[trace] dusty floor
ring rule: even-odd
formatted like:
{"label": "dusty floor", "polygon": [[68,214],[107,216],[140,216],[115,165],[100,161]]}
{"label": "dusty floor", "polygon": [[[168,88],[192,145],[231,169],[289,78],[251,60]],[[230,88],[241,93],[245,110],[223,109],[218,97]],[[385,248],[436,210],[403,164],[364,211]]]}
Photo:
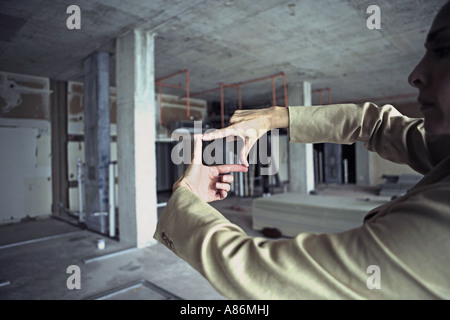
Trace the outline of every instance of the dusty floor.
{"label": "dusty floor", "polygon": [[[203,277],[182,260],[178,258],[161,244],[142,249],[124,247],[120,242],[54,218],[47,218],[0,226],[0,299],[6,300],[11,299],[180,299],[224,299]],[[261,232],[252,229],[251,198],[230,197],[223,201],[213,203],[230,221],[239,225],[251,236],[262,236]],[[366,189],[352,187],[328,186],[318,190],[319,194],[370,196],[374,196],[374,190],[370,188]],[[67,267],[77,265],[80,271],[80,289],[68,289],[67,282],[72,273],[67,273]],[[106,247],[103,251],[97,248],[96,243],[99,238],[105,239]]]}

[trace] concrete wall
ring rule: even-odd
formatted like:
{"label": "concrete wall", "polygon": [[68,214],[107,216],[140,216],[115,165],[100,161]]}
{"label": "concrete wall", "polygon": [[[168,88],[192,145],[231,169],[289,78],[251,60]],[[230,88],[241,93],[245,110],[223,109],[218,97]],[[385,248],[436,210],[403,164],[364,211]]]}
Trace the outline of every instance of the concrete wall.
{"label": "concrete wall", "polygon": [[50,91],[49,79],[24,75],[0,72],[0,205],[0,223],[17,222],[24,218],[51,215],[52,192],[51,155]]}
{"label": "concrete wall", "polygon": [[[168,128],[171,122],[182,120],[190,120],[201,121],[205,119],[207,111],[207,101],[200,99],[194,99],[190,98],[190,119],[188,119],[187,114],[186,98],[181,98],[177,96],[165,94],[161,94],[161,101],[159,98],[159,94],[155,94],[157,114],[157,120],[159,123],[159,114],[161,114],[161,124]],[[159,102],[161,102],[161,113],[159,110]]]}
{"label": "concrete wall", "polygon": [[[51,214],[52,193],[51,176],[51,143],[50,100],[49,79],[45,78],[11,73],[0,72],[0,214],[0,223],[17,222],[24,218],[47,215]],[[76,82],[68,82],[68,131],[69,137],[83,136],[83,84]],[[379,184],[385,182],[380,176],[388,174],[416,173],[407,166],[395,164],[380,158],[377,154],[371,153],[371,174],[372,184]],[[161,112],[163,125],[167,125],[172,121],[187,119],[186,112],[185,100],[178,97],[162,94]],[[79,156],[84,162],[84,141],[72,141],[68,143],[67,151],[68,155],[68,181],[77,181],[76,161]],[[206,101],[198,99],[191,99],[191,114],[195,120],[203,120],[206,115]],[[398,110],[404,114],[413,117],[421,117],[417,103],[394,104]],[[111,112],[111,135],[116,136],[116,95],[115,88],[111,88],[110,94]],[[78,195],[76,185],[69,190],[69,210],[78,211]],[[111,144],[111,160],[115,161],[117,157],[117,146],[114,138]],[[282,180],[287,179],[283,159],[280,170]],[[160,99],[156,93],[157,106]]]}
{"label": "concrete wall", "polygon": [[[24,218],[50,215],[52,202],[51,143],[50,100],[50,83],[48,78],[30,76],[26,75],[0,72],[0,205],[0,223],[17,222]],[[67,145],[68,165],[67,181],[69,181],[69,211],[79,211],[78,188],[76,183],[77,177],[77,158],[81,158],[84,163],[84,141],[83,82],[68,82],[68,129],[69,141]],[[163,94],[161,99],[162,121],[164,125],[168,125],[171,121],[186,120],[186,101],[176,96]],[[190,114],[196,120],[202,120],[206,117],[207,105],[206,101],[199,99],[191,99]],[[116,110],[116,88],[110,87],[110,105],[111,135],[115,138],[117,129]],[[117,161],[117,145],[116,140],[112,138],[111,147],[111,161]],[[116,188],[116,206],[118,197]],[[117,169],[116,171],[116,186],[117,184]],[[159,98],[157,94],[156,99],[159,103]]]}
{"label": "concrete wall", "polygon": [[[84,117],[83,94],[83,83],[70,81],[68,83],[67,103],[68,113],[68,128],[69,142],[67,146],[68,168],[67,169],[68,174],[67,178],[69,182],[69,210],[74,211],[79,211],[79,204],[77,178],[77,159],[80,158],[84,164],[85,157],[84,142]],[[112,87],[110,89],[110,128],[111,136],[116,136],[116,89]],[[110,161],[117,161],[117,144],[115,139],[111,139],[111,150]],[[116,184],[116,206],[117,204],[117,182]],[[117,181],[117,169],[114,175]]]}
{"label": "concrete wall", "polygon": [[[67,178],[70,183],[69,194],[69,210],[77,212],[79,210],[78,187],[76,183],[77,177],[77,158],[81,158],[84,163],[84,124],[83,89],[83,82],[68,81],[68,99],[67,103],[68,113],[68,128],[69,142],[67,147],[68,161],[68,174]],[[161,94],[161,118],[163,126],[169,126],[170,122],[180,120],[187,120],[186,107],[186,100],[175,95]],[[111,161],[117,161],[117,143],[115,138],[117,133],[117,110],[116,87],[110,87],[110,127],[112,139],[111,140]],[[197,99],[190,99],[190,113],[194,120],[202,121],[206,118],[207,104],[205,100]],[[118,187],[117,189],[118,178],[117,167],[115,173],[116,188],[115,189],[116,196],[115,197],[116,207],[118,204]],[[170,138],[170,132],[166,130],[161,132],[160,138]],[[159,95],[155,93],[156,105],[159,106]],[[156,119],[159,123],[159,108],[158,106]]]}

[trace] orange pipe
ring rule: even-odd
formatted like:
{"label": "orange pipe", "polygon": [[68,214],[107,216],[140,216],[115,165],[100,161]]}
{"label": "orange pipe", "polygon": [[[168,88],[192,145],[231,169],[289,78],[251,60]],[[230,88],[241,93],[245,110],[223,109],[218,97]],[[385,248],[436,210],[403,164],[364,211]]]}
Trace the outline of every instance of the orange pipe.
{"label": "orange pipe", "polygon": [[182,73],[188,72],[188,69],[186,69],[184,70],[178,71],[173,73],[157,79],[156,78],[155,82],[158,82],[175,76]]}
{"label": "orange pipe", "polygon": [[221,125],[223,129],[224,125],[224,98],[223,94],[224,94],[223,90],[224,86],[223,84],[220,84],[221,101]]}
{"label": "orange pipe", "polygon": [[[232,84],[227,84],[227,86],[236,86],[236,87],[252,83],[265,80],[270,79],[273,77],[282,76],[285,74],[283,73],[279,73],[273,75],[260,78],[258,78],[246,81],[236,83]],[[221,89],[220,87],[216,87],[218,88],[209,89],[204,91],[193,93],[192,92],[191,97],[201,95],[212,92],[217,91]]]}
{"label": "orange pipe", "polygon": [[327,91],[328,93],[328,104],[331,104],[331,89],[329,88],[320,88],[322,89],[317,89],[310,91],[313,93],[318,92],[319,94],[319,105],[322,105],[323,101],[322,97],[322,93],[323,91]]}
{"label": "orange pipe", "polygon": [[286,108],[288,107],[288,103],[287,86],[287,82],[285,73],[283,71],[282,75],[283,73],[283,80],[284,96],[285,106]]}
{"label": "orange pipe", "polygon": [[[160,120],[160,125],[162,124],[161,111],[161,93],[162,95],[161,88],[162,86],[174,88],[184,90],[186,91],[186,97],[187,117],[189,120],[190,116],[190,98],[189,77],[189,69],[185,69],[185,70],[178,71],[155,80],[155,86],[156,84],[159,88],[159,98]],[[186,87],[179,86],[165,83],[161,82],[164,80],[175,76],[182,73],[186,73]]]}
{"label": "orange pipe", "polygon": [[220,87],[212,89],[211,89],[199,92],[193,93],[191,94],[191,98],[192,97],[205,94],[208,93],[220,90]]}
{"label": "orange pipe", "polygon": [[157,84],[164,87],[168,87],[178,89],[185,90],[185,88],[184,87],[171,84],[164,83],[160,82],[157,82],[160,84]]}
{"label": "orange pipe", "polygon": [[202,91],[200,92],[193,93],[190,95],[191,97],[205,94],[220,90],[221,100],[221,109],[222,127],[224,127],[224,87],[233,87],[238,88],[239,102],[239,109],[242,109],[242,97],[241,86],[243,85],[261,81],[269,79],[272,79],[272,94],[273,104],[276,105],[275,77],[282,76],[283,78],[284,96],[285,106],[288,107],[287,87],[286,80],[286,76],[284,72],[279,73],[264,77],[249,80],[240,82],[233,84],[228,84],[222,83],[219,87]]}
{"label": "orange pipe", "polygon": [[159,90],[159,100],[158,98],[159,102],[159,124],[162,125],[162,96],[161,98],[162,94],[162,87],[160,82],[158,82],[159,86],[158,84]]}
{"label": "orange pipe", "polygon": [[278,73],[276,74],[264,77],[254,79],[242,82],[237,83],[234,85],[241,85],[248,84],[265,80],[270,79],[273,77],[281,76],[284,74],[282,73]]}
{"label": "orange pipe", "polygon": [[[224,104],[223,100],[224,98],[224,93],[223,88],[228,87],[238,88],[238,106],[241,111],[242,107],[242,103],[241,92],[241,88],[239,85],[227,84],[223,83],[225,84],[221,84],[222,87],[221,92],[221,99],[222,103],[220,104]],[[222,109],[222,123],[224,123],[224,113]],[[222,126],[223,128],[223,125]]]}

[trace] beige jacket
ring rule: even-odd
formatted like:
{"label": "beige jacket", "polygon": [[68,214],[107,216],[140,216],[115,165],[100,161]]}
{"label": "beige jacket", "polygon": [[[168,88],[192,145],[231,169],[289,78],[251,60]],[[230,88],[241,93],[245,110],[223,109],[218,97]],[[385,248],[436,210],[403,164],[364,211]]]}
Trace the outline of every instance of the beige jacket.
{"label": "beige jacket", "polygon": [[154,237],[195,268],[224,296],[234,299],[450,299],[450,141],[447,137],[432,142],[424,133],[423,120],[405,117],[390,105],[379,107],[370,103],[360,105],[348,104],[311,107],[289,107],[290,126],[289,131],[291,142],[311,143],[326,142],[350,144],[361,140],[369,150],[379,153],[382,157],[400,163],[405,163],[426,176],[405,195],[371,211],[361,227],[341,233],[316,235],[303,232],[292,239],[272,240],[247,236],[240,227],[231,223],[212,207],[183,187],[174,192],[159,220]]}

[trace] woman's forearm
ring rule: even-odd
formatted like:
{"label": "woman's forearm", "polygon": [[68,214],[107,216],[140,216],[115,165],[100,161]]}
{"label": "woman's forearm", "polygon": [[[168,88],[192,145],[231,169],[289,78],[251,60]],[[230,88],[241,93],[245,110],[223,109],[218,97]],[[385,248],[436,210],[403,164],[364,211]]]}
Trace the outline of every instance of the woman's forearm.
{"label": "woman's forearm", "polygon": [[289,126],[289,112],[288,108],[275,106],[271,108],[270,113],[270,123],[271,129],[284,128],[288,128]]}

